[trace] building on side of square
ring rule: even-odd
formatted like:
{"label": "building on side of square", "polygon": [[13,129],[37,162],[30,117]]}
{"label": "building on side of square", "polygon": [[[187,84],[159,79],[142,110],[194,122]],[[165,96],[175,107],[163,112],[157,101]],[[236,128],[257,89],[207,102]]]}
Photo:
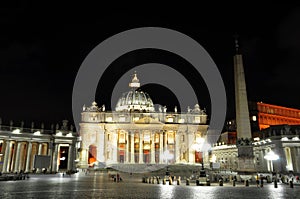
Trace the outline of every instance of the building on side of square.
{"label": "building on side of square", "polygon": [[96,102],[93,102],[91,107],[83,107],[83,111],[81,115],[80,132],[80,137],[81,143],[78,167],[83,168],[90,166],[108,166],[116,164],[173,164],[180,163],[195,164],[204,162],[208,164],[208,155],[205,156],[203,148],[196,148],[193,146],[203,146],[205,142],[208,128],[207,121],[207,114],[196,104],[193,109],[188,108],[187,113],[178,113],[175,106],[174,112],[167,112],[166,107],[161,107],[156,112],[153,103],[149,95],[141,90],[139,81],[135,73],[132,81],[129,85],[130,91],[123,93],[118,102],[114,111],[106,111],[104,106],[98,107]]}
{"label": "building on side of square", "polygon": [[[4,125],[0,121],[0,172],[4,173],[17,172],[42,172],[45,168],[47,172],[55,173],[59,171],[75,170],[76,149],[77,136],[75,132],[73,132],[73,127],[69,128],[67,124],[68,120],[64,120],[61,127],[57,124],[55,130],[53,124],[51,130],[44,129],[44,124],[42,123],[40,128],[34,128],[33,122],[31,128],[23,128],[24,122],[21,123],[20,127],[13,126],[12,120],[8,126]],[[36,165],[47,165],[40,168]],[[39,161],[36,160],[39,158],[44,158]]]}
{"label": "building on side of square", "polygon": [[[254,165],[257,172],[272,172],[287,173],[291,172],[300,174],[300,125],[272,125],[267,128],[260,131],[259,137],[253,137],[253,141],[251,141],[253,145],[254,157]],[[237,157],[238,157],[236,144],[232,138],[231,133],[233,132],[225,132],[220,138],[219,142],[214,144],[212,148],[212,161],[220,164],[220,170],[229,170],[236,171],[237,167]],[[264,157],[271,152],[273,152],[280,157],[278,160],[269,160]]]}

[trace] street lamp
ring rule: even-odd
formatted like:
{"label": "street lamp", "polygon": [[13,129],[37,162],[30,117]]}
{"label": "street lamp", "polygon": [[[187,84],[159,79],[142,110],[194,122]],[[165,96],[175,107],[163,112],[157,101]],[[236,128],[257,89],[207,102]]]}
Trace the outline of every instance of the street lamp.
{"label": "street lamp", "polygon": [[[272,150],[268,152],[264,157],[265,159],[271,161],[272,169],[272,171],[274,174],[274,170],[273,161],[275,161],[279,159],[279,156],[276,154],[272,151]],[[274,187],[277,188],[277,173],[275,172]]]}
{"label": "street lamp", "polygon": [[279,156],[276,154],[275,154],[272,150],[268,152],[264,157],[265,159],[271,161],[272,169],[274,172],[273,161],[275,161],[279,159]]}

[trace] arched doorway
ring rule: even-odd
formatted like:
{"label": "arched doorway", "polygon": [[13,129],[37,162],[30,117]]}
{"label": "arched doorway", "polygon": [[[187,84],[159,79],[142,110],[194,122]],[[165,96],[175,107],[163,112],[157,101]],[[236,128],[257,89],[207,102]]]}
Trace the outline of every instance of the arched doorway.
{"label": "arched doorway", "polygon": [[97,161],[96,156],[97,158],[97,147],[94,145],[90,145],[89,147],[89,151],[88,162],[89,166],[93,166],[96,161]]}
{"label": "arched doorway", "polygon": [[202,163],[203,161],[203,153],[199,151],[195,151],[195,163]]}

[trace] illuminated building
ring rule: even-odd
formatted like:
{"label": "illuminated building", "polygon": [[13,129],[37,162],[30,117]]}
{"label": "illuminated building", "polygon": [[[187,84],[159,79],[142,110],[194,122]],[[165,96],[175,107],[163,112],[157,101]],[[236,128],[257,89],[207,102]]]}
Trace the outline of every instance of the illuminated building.
{"label": "illuminated building", "polygon": [[[291,108],[275,105],[265,103],[261,102],[253,102],[249,101],[249,118],[251,126],[252,137],[260,137],[261,130],[268,128],[275,125],[300,125],[300,109]],[[221,142],[232,142],[232,140],[237,140],[232,136],[236,135],[236,120],[231,120],[226,122],[225,129],[226,133],[222,137]],[[228,137],[224,136],[228,134]]]}
{"label": "illuminated building", "polygon": [[259,102],[253,103],[253,102],[249,104],[250,116],[251,123],[253,132],[260,130],[265,129],[271,126],[272,125],[280,125],[284,124],[293,125],[300,125],[300,110],[292,108],[288,108],[286,107]]}
{"label": "illuminated building", "polygon": [[64,171],[69,170],[75,170],[75,162],[74,162],[76,155],[75,151],[75,146],[77,138],[76,133],[68,129],[67,122],[65,119],[61,128],[60,129],[57,123],[56,129],[48,130],[44,129],[44,125],[42,124],[40,129],[35,129],[32,123],[32,128],[23,128],[23,122],[20,127],[14,127],[12,121],[10,126],[5,126],[0,123],[0,170],[2,173],[17,172],[23,171],[24,172],[41,172],[46,168],[48,173],[50,172],[56,172],[60,170]]}
{"label": "illuminated building", "polygon": [[[257,172],[272,172],[274,171],[282,173],[287,173],[292,170],[295,173],[300,173],[300,156],[299,158],[300,150],[300,125],[274,125],[260,131],[260,137],[255,137],[251,142],[253,146],[254,156],[254,165]],[[226,143],[226,139],[227,134],[224,134],[218,143],[214,144],[212,149],[212,153],[214,157],[214,162],[220,163],[220,169],[225,170],[237,170],[237,156],[238,158],[237,148],[235,143]],[[271,151],[278,155],[279,159],[275,161],[266,160],[265,157]]]}
{"label": "illuminated building", "polygon": [[[174,112],[167,112],[166,107],[161,107],[156,112],[153,103],[149,95],[141,90],[139,80],[135,73],[132,81],[129,85],[130,89],[128,92],[122,94],[118,101],[114,111],[106,111],[104,106],[98,107],[96,102],[93,102],[91,107],[83,107],[83,112],[81,113],[80,134],[81,143],[79,167],[84,168],[91,166],[108,166],[118,164],[164,164],[168,163],[172,164],[179,163],[202,163],[203,159],[203,154],[200,148],[197,149],[190,146],[200,146],[204,144],[206,136],[208,125],[206,125],[207,119],[206,113],[196,104],[193,109],[188,108],[188,112],[184,113],[177,113],[176,107]],[[171,159],[166,159],[166,152],[170,155]]]}
{"label": "illuminated building", "polygon": [[[244,171],[259,172],[272,172],[287,173],[291,171],[295,173],[300,173],[300,122],[300,110],[273,105],[260,102],[255,103],[251,102],[247,105],[246,100],[247,100],[246,89],[243,70],[238,71],[237,68],[242,66],[242,59],[235,55],[235,77],[236,91],[236,120],[228,121],[225,126],[225,132],[221,134],[218,143],[213,144],[211,160],[219,165],[221,170],[241,171],[241,165]],[[239,159],[248,158],[246,169]],[[243,146],[245,150],[241,154],[240,150]],[[246,146],[249,146],[249,151]]]}

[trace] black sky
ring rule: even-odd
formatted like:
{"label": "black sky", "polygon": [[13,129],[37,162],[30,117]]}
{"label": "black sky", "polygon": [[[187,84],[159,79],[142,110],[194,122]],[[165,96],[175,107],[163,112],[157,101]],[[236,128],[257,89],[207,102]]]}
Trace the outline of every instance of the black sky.
{"label": "black sky", "polygon": [[[27,3],[17,4],[0,7],[0,86],[1,90],[0,109],[0,116],[5,124],[14,119],[16,126],[23,119],[28,126],[31,121],[42,122],[49,126],[64,119],[72,120],[71,100],[73,84],[78,70],[83,60],[92,49],[105,39],[117,33],[133,28],[148,26],[155,26],[169,28],[179,31],[191,37],[200,43],[209,53],[219,68],[226,87],[228,104],[228,118],[234,117],[233,57],[234,53],[233,35],[237,32],[240,36],[241,51],[243,54],[249,100],[260,101],[300,109],[299,79],[300,69],[300,8],[291,5],[243,6],[226,9],[222,6],[216,8],[196,7],[192,9],[164,9],[160,10],[128,9],[120,7],[97,8],[69,9],[35,8]],[[111,84],[107,84],[107,79],[103,78],[99,85],[97,100],[100,104],[108,104],[111,90],[120,75],[136,65],[154,61],[167,64],[176,69],[188,78],[196,91],[201,106],[210,109],[210,103],[207,90],[200,77],[192,74],[187,64],[176,56],[165,52],[158,52],[154,50],[132,52],[119,58],[112,64],[107,72],[112,79]],[[143,88],[152,96],[154,102],[166,103],[171,108],[177,104],[177,100],[170,100],[173,93],[166,88],[155,85],[148,85]]]}

